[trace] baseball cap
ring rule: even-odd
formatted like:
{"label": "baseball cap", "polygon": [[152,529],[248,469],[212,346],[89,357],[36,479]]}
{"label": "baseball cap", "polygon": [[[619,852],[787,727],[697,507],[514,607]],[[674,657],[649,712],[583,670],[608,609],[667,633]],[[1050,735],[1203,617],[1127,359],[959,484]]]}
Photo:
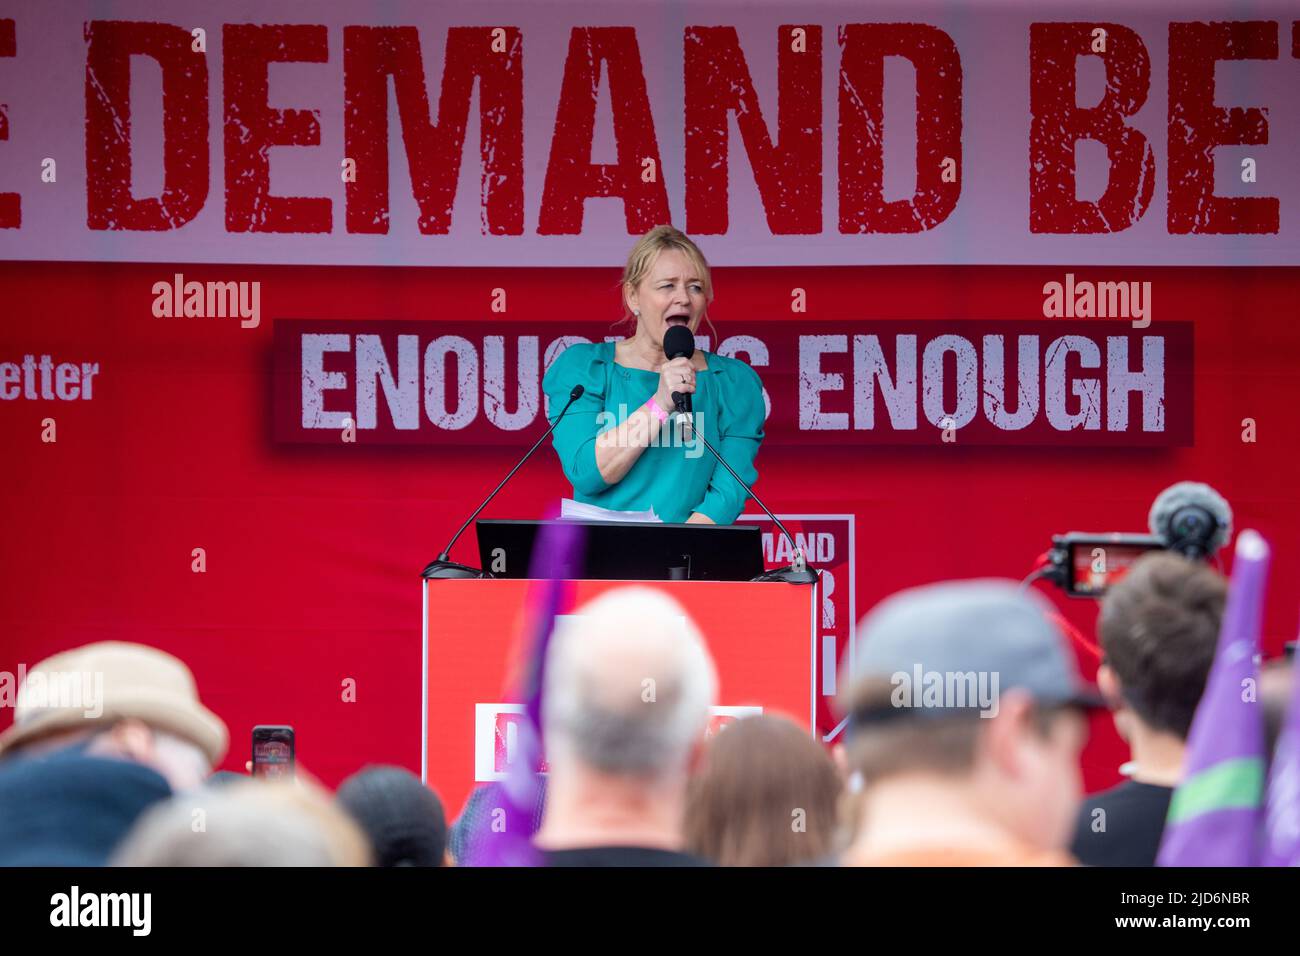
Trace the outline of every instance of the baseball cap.
{"label": "baseball cap", "polygon": [[878,678],[891,682],[896,690],[889,703],[850,715],[852,724],[906,716],[935,716],[978,708],[984,701],[972,690],[1000,694],[1012,689],[1024,690],[1041,706],[1076,706],[1087,709],[1104,707],[1100,694],[1082,681],[1065,638],[1048,617],[1051,608],[1041,596],[1005,579],[980,579],[933,584],[904,590],[879,603],[859,624],[857,653],[850,679]]}

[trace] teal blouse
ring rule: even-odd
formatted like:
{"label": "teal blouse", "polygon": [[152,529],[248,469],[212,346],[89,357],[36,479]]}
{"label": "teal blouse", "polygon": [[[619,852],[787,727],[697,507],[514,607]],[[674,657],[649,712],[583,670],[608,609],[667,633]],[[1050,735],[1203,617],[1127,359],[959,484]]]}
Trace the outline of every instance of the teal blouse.
{"label": "teal blouse", "polygon": [[[555,359],[542,381],[552,417],[561,411],[575,385],[582,384],[585,390],[553,432],[553,443],[577,501],[615,510],[653,510],[664,522],[683,523],[696,511],[722,525],[734,523],[749,496],[699,441],[681,435],[671,419],[618,483],[607,484],[598,471],[595,455],[597,435],[627,418],[644,404],[658,388],[659,373],[615,364],[615,342],[571,345]],[[695,426],[751,487],[758,476],[753,462],[764,435],[765,405],[760,378],[744,361],[705,352],[708,369],[697,373],[693,405]]]}

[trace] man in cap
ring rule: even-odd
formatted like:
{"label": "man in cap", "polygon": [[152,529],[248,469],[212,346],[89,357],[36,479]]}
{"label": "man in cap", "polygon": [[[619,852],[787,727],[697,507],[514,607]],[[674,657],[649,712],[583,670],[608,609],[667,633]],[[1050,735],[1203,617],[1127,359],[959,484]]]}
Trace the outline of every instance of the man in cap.
{"label": "man in cap", "polygon": [[123,642],[98,642],[55,655],[29,671],[18,690],[13,725],[0,736],[0,865],[101,865],[144,808],[175,793],[196,789],[225,755],[229,737],[224,723],[200,703],[192,674],[182,661],[154,648]]}
{"label": "man in cap", "polygon": [[1080,683],[1069,647],[1045,615],[1046,602],[1009,581],[981,580],[942,583],[903,591],[884,601],[859,624],[860,649],[852,676],[846,748],[847,764],[860,784],[854,816],[860,823],[842,862],[851,865],[1070,865],[1073,861],[1065,852],[1081,793],[1079,755],[1087,733],[1085,709],[1100,706],[1099,698]]}

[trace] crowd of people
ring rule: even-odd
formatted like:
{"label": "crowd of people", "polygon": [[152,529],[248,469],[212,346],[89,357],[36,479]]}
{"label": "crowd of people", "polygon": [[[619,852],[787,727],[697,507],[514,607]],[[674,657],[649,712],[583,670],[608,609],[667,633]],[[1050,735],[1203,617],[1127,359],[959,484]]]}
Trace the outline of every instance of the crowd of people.
{"label": "crowd of people", "polygon": [[[553,866],[1155,865],[1174,790],[1183,778],[1188,734],[1213,664],[1228,586],[1212,567],[1168,553],[1148,554],[1102,599],[1097,629],[1102,658],[1095,687],[1081,680],[1074,654],[1045,598],[1010,581],[951,581],[909,589],[883,600],[859,624],[859,649],[844,697],[845,733],[831,748],[785,717],[771,714],[742,718],[706,737],[719,682],[705,636],[667,593],[636,584],[610,590],[580,609],[548,645],[540,717],[548,770],[531,811],[530,841],[540,863]],[[498,789],[482,786],[450,823],[435,790],[404,768],[368,765],[330,792],[301,768],[293,780],[270,781],[219,769],[230,743],[224,723],[201,702],[191,671],[174,656],[140,645],[105,641],[58,654],[28,672],[11,727],[0,736],[0,865],[133,866],[452,866],[473,864],[485,842],[500,838]],[[1090,712],[1105,707],[1132,752],[1123,784],[1085,798],[1080,765]],[[1292,691],[1291,663],[1281,657],[1262,668],[1258,701],[1273,744]],[[33,692],[45,674],[102,674],[102,692],[94,710]]]}

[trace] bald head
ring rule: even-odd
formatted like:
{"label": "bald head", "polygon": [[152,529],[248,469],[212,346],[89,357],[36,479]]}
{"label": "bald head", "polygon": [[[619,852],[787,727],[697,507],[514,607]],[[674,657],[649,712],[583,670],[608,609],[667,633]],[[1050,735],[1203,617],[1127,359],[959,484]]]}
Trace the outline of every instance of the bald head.
{"label": "bald head", "polygon": [[643,586],[612,589],[558,622],[547,660],[543,721],[549,760],[556,767],[571,759],[600,772],[636,776],[658,776],[682,769],[705,728],[717,690],[716,671],[701,635],[683,608],[666,594]]}

